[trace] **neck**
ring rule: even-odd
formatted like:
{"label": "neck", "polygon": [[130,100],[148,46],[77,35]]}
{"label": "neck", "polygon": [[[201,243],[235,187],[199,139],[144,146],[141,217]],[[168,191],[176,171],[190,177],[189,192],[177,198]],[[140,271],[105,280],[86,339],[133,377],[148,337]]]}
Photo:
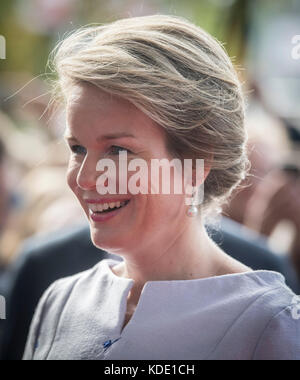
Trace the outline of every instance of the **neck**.
{"label": "neck", "polygon": [[211,240],[207,234],[205,227],[197,221],[193,221],[172,240],[170,238],[163,241],[157,241],[154,245],[152,244],[148,251],[137,252],[133,255],[128,254],[124,254],[124,262],[114,268],[114,272],[121,277],[133,279],[135,284],[133,288],[142,289],[146,282],[151,281],[182,280],[188,280],[208,277],[216,275],[219,268],[220,259],[222,255],[221,251]]}

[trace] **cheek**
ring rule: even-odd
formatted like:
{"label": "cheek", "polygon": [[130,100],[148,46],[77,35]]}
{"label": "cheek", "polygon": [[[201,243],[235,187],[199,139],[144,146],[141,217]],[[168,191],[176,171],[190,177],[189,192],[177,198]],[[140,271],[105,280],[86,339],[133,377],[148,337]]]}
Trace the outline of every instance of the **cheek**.
{"label": "cheek", "polygon": [[167,226],[171,227],[177,220],[181,219],[185,212],[184,196],[180,195],[149,195],[147,202],[146,217],[154,228],[154,225],[160,229],[163,229]]}
{"label": "cheek", "polygon": [[[185,205],[185,200],[187,197],[184,192],[184,183],[182,174],[179,171],[174,173],[171,169],[170,180],[170,184],[167,180],[165,194],[162,193],[162,184],[166,179],[161,170],[158,172],[149,170],[148,177],[148,188],[149,194],[145,195],[138,195],[139,205],[144,204],[144,207],[140,207],[144,220],[153,225],[160,226],[159,228],[161,228],[167,224],[168,225],[183,217],[187,208]],[[177,185],[177,189],[181,194],[175,194],[175,182],[181,186]],[[160,194],[151,194],[152,189],[156,193]]]}

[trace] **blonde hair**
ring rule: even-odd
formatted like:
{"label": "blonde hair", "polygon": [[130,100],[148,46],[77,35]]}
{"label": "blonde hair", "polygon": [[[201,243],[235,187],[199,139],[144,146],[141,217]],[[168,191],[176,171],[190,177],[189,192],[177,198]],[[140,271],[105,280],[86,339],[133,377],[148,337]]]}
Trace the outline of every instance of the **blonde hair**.
{"label": "blonde hair", "polygon": [[175,156],[182,158],[203,158],[212,169],[205,182],[205,198],[202,207],[203,214],[207,215],[210,211],[221,211],[221,206],[240,182],[245,178],[248,163],[246,151],[246,131],[244,125],[244,102],[240,82],[229,58],[222,46],[212,37],[203,30],[181,17],[161,15],[148,16],[124,19],[105,25],[85,27],[73,33],[58,45],[54,51],[53,62],[55,71],[58,75],[58,88],[62,95],[66,93],[69,87],[82,83],[90,83],[107,92],[125,98],[165,129],[168,137],[168,147]]}

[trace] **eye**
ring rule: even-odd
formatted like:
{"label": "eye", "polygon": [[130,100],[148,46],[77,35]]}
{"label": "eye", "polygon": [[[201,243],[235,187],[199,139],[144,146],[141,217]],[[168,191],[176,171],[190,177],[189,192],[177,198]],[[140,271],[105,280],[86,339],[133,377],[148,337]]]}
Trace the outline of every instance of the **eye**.
{"label": "eye", "polygon": [[72,152],[78,155],[86,155],[87,151],[83,146],[79,145],[74,145],[70,147]]}
{"label": "eye", "polygon": [[110,151],[113,155],[117,155],[121,152],[133,153],[130,150],[119,146],[114,146],[116,145],[112,146],[111,145]]}

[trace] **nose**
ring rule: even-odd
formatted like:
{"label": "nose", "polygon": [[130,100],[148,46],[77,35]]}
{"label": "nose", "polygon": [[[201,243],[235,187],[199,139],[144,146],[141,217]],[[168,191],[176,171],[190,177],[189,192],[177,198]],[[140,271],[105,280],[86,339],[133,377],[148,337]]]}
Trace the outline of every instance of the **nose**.
{"label": "nose", "polygon": [[84,160],[82,164],[78,173],[76,181],[79,188],[83,190],[89,190],[96,189],[97,175],[96,168],[97,164],[97,160],[96,160],[91,157],[87,155]]}

